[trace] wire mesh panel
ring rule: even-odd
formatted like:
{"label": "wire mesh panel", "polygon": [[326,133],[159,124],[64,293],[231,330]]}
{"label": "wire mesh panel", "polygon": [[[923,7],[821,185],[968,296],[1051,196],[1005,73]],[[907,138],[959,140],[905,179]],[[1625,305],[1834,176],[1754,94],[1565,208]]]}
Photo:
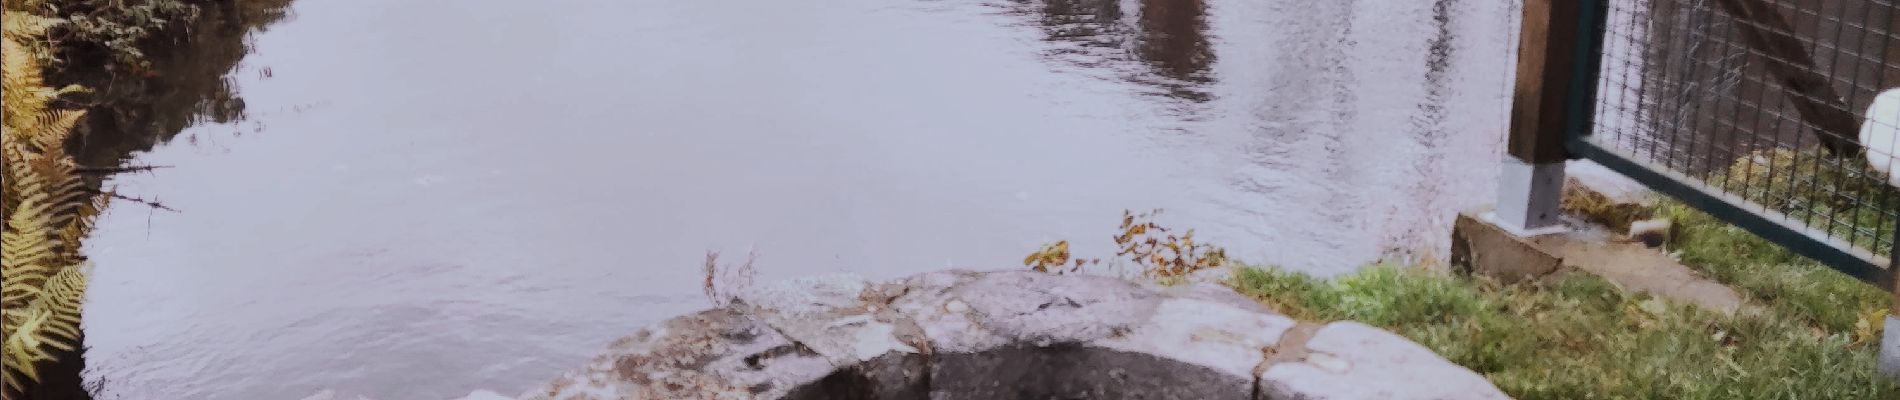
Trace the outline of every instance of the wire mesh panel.
{"label": "wire mesh panel", "polygon": [[1895,141],[1900,132],[1900,91],[1881,93],[1900,88],[1900,5],[1894,0],[1599,0],[1607,3],[1607,14],[1594,24],[1603,29],[1593,117],[1587,135],[1571,143],[1584,156],[1641,173],[1631,175],[1665,191],[1701,200],[1689,202],[1725,219],[1750,222],[1750,229],[1856,276],[1888,287],[1900,224],[1900,181]]}

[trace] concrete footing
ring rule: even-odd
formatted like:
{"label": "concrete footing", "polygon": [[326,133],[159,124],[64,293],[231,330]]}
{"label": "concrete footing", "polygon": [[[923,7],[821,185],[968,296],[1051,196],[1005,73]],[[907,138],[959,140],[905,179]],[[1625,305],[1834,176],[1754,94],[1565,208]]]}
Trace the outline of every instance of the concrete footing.
{"label": "concrete footing", "polygon": [[1483,213],[1466,212],[1459,215],[1454,224],[1450,261],[1455,271],[1465,274],[1491,277],[1506,283],[1519,283],[1536,280],[1559,271],[1563,266],[1563,258],[1533,241],[1485,217]]}
{"label": "concrete footing", "polygon": [[1565,179],[1565,163],[1529,163],[1506,156],[1501,169],[1497,208],[1494,213],[1497,223],[1514,232],[1530,235],[1549,228],[1562,226],[1559,220],[1561,196]]}
{"label": "concrete footing", "polygon": [[1733,313],[1748,307],[1740,293],[1698,273],[1659,251],[1641,244],[1609,240],[1610,236],[1593,235],[1581,226],[1561,234],[1523,237],[1487,220],[1475,212],[1461,213],[1454,225],[1452,257],[1453,270],[1463,273],[1490,277],[1506,283],[1525,283],[1569,273],[1588,273],[1602,278],[1627,291],[1645,293],[1699,306],[1716,312]]}
{"label": "concrete footing", "polygon": [[1885,319],[1883,336],[1881,340],[1878,356],[1878,365],[1880,372],[1896,381],[1900,381],[1900,317],[1896,317],[1893,312]]}

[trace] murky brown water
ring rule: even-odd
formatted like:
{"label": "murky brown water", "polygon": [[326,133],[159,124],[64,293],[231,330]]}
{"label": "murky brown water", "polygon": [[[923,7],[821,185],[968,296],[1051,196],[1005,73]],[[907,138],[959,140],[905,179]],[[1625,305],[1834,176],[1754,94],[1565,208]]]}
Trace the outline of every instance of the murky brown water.
{"label": "murky brown water", "polygon": [[387,399],[447,398],[480,388],[517,392],[573,366],[614,338],[660,318],[706,306],[697,286],[704,251],[758,252],[761,280],[843,270],[884,278],[942,267],[1011,268],[1042,242],[1070,238],[1078,255],[1104,255],[1123,209],[1166,208],[1163,223],[1191,228],[1239,258],[1331,275],[1383,258],[1441,255],[1453,211],[1490,198],[1508,82],[1513,9],[1479,1],[1103,0],[593,1],[332,1],[294,3],[294,17],[255,36],[252,53],[229,75],[247,117],[198,124],[133,161],[175,168],[113,179],[120,191],[159,198],[179,214],[116,204],[89,245],[100,268],[88,304],[89,379],[106,387],[105,399],[295,399],[327,386]]}

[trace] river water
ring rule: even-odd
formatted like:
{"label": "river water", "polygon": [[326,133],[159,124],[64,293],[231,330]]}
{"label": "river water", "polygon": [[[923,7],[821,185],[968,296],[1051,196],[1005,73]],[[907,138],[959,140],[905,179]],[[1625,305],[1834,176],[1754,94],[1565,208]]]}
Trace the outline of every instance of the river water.
{"label": "river water", "polygon": [[115,203],[87,246],[98,267],[87,305],[88,380],[108,399],[296,399],[327,387],[387,399],[447,399],[480,388],[515,394],[577,365],[617,336],[666,317],[706,306],[698,269],[706,251],[758,254],[759,281],[835,271],[889,278],[939,268],[1018,268],[1023,256],[1049,240],[1070,239],[1081,256],[1106,256],[1123,210],[1166,209],[1160,221],[1224,246],[1237,258],[1330,276],[1384,259],[1441,258],[1454,210],[1489,201],[1505,120],[1515,5],[1475,0],[1034,0],[632,1],[333,0],[292,2],[289,17],[250,38],[250,53],[228,76],[248,115],[194,124],[131,162],[173,168],[112,178],[118,191],[158,199],[179,213]]}

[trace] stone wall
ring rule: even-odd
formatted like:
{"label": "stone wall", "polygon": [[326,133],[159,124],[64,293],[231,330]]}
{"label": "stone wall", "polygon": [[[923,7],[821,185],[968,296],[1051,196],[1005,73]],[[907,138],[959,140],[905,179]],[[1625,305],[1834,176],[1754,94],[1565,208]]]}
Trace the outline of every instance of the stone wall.
{"label": "stone wall", "polygon": [[1190,284],[1164,287],[1093,276],[1059,276],[1027,272],[942,271],[877,284],[848,276],[815,277],[756,287],[738,296],[732,305],[665,320],[615,342],[596,360],[520,397],[526,399],[1464,399],[1508,398],[1482,377],[1396,335],[1355,322],[1316,324],[1292,320],[1216,284]]}

